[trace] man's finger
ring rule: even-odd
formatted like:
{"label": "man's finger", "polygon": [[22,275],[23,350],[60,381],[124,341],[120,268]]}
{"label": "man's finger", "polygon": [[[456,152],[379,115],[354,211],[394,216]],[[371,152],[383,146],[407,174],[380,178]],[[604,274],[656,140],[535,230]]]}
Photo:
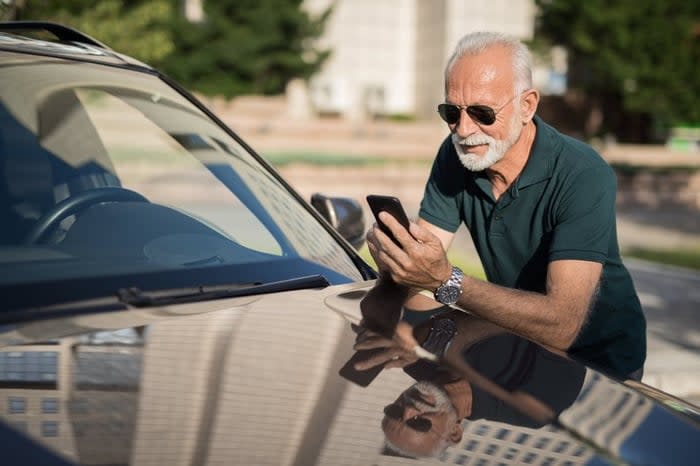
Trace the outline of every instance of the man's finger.
{"label": "man's finger", "polygon": [[424,228],[416,223],[411,223],[409,231],[412,237],[419,242],[424,243],[432,242],[434,238],[437,239],[437,237],[431,232],[428,229]]}
{"label": "man's finger", "polygon": [[395,344],[393,341],[383,337],[374,336],[370,336],[361,340],[357,339],[353,348],[356,350],[362,350],[380,348],[389,348],[395,346]]}
{"label": "man's finger", "polygon": [[406,360],[404,358],[400,358],[398,359],[393,359],[385,364],[384,367],[385,369],[396,368],[402,368],[416,361],[412,361]]}
{"label": "man's finger", "polygon": [[413,335],[413,328],[406,322],[402,321],[397,324],[395,331],[394,339],[398,343],[400,347],[407,351],[412,351],[413,348],[418,345],[418,343]]}
{"label": "man's finger", "polygon": [[[392,215],[386,212],[380,212],[379,217],[382,222],[392,233],[403,248],[415,240],[410,233],[410,230],[406,228]],[[409,222],[409,228],[411,222]]]}
{"label": "man's finger", "polygon": [[387,350],[371,357],[366,360],[355,363],[354,367],[357,370],[366,370],[379,365],[382,365],[392,360],[394,356],[399,356],[392,350]]}

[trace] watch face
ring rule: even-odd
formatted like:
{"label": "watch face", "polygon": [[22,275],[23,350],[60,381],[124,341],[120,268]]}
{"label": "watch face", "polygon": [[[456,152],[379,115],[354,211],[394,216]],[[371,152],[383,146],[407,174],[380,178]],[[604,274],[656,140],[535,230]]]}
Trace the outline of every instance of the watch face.
{"label": "watch face", "polygon": [[457,267],[453,267],[452,273],[449,279],[435,291],[435,297],[438,302],[449,305],[456,303],[462,291],[461,289],[461,285],[464,275],[462,271]]}
{"label": "watch face", "polygon": [[461,293],[461,288],[458,286],[443,286],[436,292],[438,301],[444,304],[455,304],[458,300]]}

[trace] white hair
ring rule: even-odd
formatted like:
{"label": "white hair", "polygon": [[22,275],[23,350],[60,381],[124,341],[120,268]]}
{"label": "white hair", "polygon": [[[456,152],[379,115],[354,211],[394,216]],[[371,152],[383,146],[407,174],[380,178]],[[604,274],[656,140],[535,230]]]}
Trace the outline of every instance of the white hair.
{"label": "white hair", "polygon": [[520,40],[513,36],[502,33],[494,32],[474,32],[466,35],[460,39],[447,63],[445,70],[445,85],[446,91],[451,71],[457,62],[466,55],[477,55],[494,46],[501,46],[510,50],[512,54],[512,59],[515,81],[514,86],[516,95],[532,87],[532,59],[529,49]]}
{"label": "white hair", "polygon": [[395,455],[402,457],[414,459],[427,458],[440,458],[447,448],[454,444],[445,439],[441,439],[429,453],[425,454],[419,454],[400,447],[396,445],[385,437],[385,443],[384,447]]}

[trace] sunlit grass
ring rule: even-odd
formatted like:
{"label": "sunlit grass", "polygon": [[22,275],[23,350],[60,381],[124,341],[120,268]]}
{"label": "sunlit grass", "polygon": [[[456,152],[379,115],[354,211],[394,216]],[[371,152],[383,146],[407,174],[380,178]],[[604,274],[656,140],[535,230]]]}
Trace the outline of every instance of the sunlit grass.
{"label": "sunlit grass", "polygon": [[[454,266],[461,268],[467,275],[480,279],[485,280],[485,274],[483,268],[479,262],[474,262],[472,259],[458,253],[451,252],[447,254],[450,261]],[[364,245],[359,251],[360,256],[376,270],[377,269],[376,264],[371,255],[366,245]]]}
{"label": "sunlit grass", "polygon": [[[634,248],[625,251],[624,256],[631,257],[668,265],[687,268],[700,271],[700,248],[694,249],[689,249],[661,250],[641,248]],[[479,279],[486,280],[483,268],[479,262],[475,262],[472,258],[458,253],[450,253],[448,256],[452,264],[459,267],[467,274]],[[376,269],[376,265],[368,250],[366,245],[359,250],[360,256]]]}
{"label": "sunlit grass", "polygon": [[694,249],[678,249],[664,250],[641,248],[632,248],[624,252],[625,256],[633,257],[654,262],[670,265],[688,268],[696,270],[700,270],[700,248]]}
{"label": "sunlit grass", "polygon": [[271,152],[262,154],[265,159],[277,168],[295,163],[300,163],[318,166],[359,166],[380,165],[386,162],[379,157],[367,156],[362,156],[347,154],[312,152]]}
{"label": "sunlit grass", "polygon": [[336,166],[340,167],[355,166],[381,166],[390,164],[404,166],[408,164],[419,164],[429,166],[431,160],[399,159],[391,159],[379,156],[371,155],[364,155],[337,153],[316,152],[310,151],[287,151],[283,152],[266,152],[261,154],[269,163],[276,167],[282,167],[294,164],[303,164],[321,167],[331,167]]}

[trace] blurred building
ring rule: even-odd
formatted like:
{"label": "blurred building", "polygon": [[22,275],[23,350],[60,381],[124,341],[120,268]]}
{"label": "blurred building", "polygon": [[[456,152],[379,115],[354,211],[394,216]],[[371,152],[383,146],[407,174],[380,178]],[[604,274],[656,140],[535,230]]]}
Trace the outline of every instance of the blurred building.
{"label": "blurred building", "polygon": [[[443,100],[443,74],[444,66],[459,38],[470,31],[489,30],[508,33],[526,41],[533,37],[536,8],[533,0],[403,0],[305,0],[304,7],[311,15],[318,15],[334,4],[333,11],[319,46],[332,49],[332,54],[322,70],[310,83],[310,98],[316,110],[323,114],[336,114],[360,119],[370,116],[406,115],[421,118],[436,118],[435,105]],[[535,69],[536,86],[545,94],[562,92],[565,87],[565,61],[561,57],[561,53],[555,53],[552,60],[559,65]]]}

